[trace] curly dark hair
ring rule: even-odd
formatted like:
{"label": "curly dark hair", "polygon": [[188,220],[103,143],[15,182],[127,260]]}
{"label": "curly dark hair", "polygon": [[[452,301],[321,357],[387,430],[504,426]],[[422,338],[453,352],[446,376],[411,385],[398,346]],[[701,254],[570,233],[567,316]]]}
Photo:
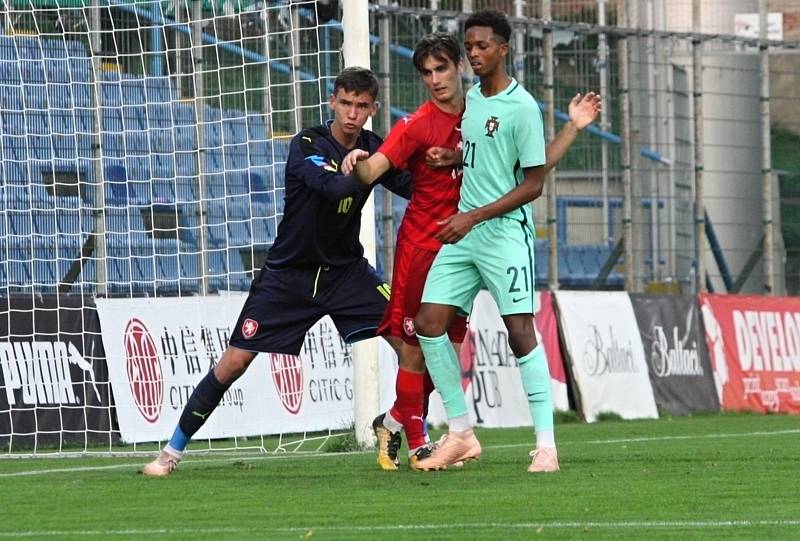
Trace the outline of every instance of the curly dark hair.
{"label": "curly dark hair", "polygon": [[494,34],[501,38],[506,42],[510,41],[511,32],[511,28],[506,16],[498,11],[490,10],[481,10],[474,13],[468,17],[464,25],[464,33],[470,28],[475,26],[488,27],[492,28]]}
{"label": "curly dark hair", "polygon": [[457,66],[462,57],[461,47],[457,40],[449,33],[440,32],[436,32],[425,36],[419,41],[415,47],[413,55],[413,61],[414,65],[419,72],[423,72],[423,64],[428,57],[432,57],[438,60],[445,61],[449,59]]}

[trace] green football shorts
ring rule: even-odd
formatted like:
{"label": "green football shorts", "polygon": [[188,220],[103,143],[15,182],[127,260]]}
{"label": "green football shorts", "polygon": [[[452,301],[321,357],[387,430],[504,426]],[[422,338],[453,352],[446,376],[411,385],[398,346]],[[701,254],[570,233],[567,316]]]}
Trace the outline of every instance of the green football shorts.
{"label": "green football shorts", "polygon": [[422,302],[455,306],[466,315],[470,313],[474,299],[482,287],[486,287],[496,302],[501,315],[520,314],[533,314],[535,310],[534,291],[534,272],[533,233],[528,225],[509,218],[498,217],[478,225],[457,243],[444,245],[438,254],[429,272],[423,293]]}

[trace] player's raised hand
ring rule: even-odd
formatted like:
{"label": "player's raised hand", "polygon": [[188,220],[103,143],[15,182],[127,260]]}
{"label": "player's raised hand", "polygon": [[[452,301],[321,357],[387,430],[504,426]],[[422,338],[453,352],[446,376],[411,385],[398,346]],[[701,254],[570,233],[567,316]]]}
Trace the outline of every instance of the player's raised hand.
{"label": "player's raised hand", "polygon": [[476,224],[475,220],[471,214],[459,212],[437,223],[442,227],[435,236],[436,239],[445,244],[452,244],[457,242],[463,238]]}
{"label": "player's raised hand", "polygon": [[579,130],[583,129],[594,121],[597,117],[602,109],[602,99],[600,95],[590,91],[584,97],[579,93],[571,100],[568,108],[570,120]]}
{"label": "player's raised hand", "polygon": [[431,147],[426,152],[426,163],[429,167],[434,168],[453,167],[461,164],[461,158],[454,149],[442,147]]}
{"label": "player's raised hand", "polygon": [[370,154],[366,151],[361,149],[354,149],[346,155],[341,164],[340,170],[343,175],[350,175],[353,171],[357,162],[368,158]]}

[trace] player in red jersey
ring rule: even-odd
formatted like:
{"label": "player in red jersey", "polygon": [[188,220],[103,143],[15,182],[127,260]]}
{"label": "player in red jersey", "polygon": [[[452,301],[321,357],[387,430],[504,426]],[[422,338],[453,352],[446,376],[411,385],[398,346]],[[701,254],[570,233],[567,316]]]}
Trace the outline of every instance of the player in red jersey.
{"label": "player in red jersey", "polygon": [[[391,409],[374,420],[373,425],[378,441],[378,465],[385,470],[397,470],[399,465],[400,429],[405,429],[409,451],[410,468],[431,453],[424,426],[425,404],[433,388],[414,329],[414,318],[419,308],[426,276],[442,243],[434,238],[440,227],[439,222],[457,212],[461,182],[460,153],[461,144],[460,123],[464,107],[464,93],[461,81],[464,67],[460,44],[451,34],[435,33],[423,38],[415,47],[413,61],[431,97],[413,113],[395,124],[384,142],[371,157],[366,151],[354,150],[344,158],[341,169],[344,174],[352,172],[358,180],[371,184],[392,168],[409,170],[413,175],[412,196],[398,231],[390,302],[377,333],[403,339],[396,383],[396,401]],[[570,121],[547,148],[548,170],[561,159],[580,131],[596,117],[601,107],[599,96],[590,93],[583,97],[577,95],[570,104]],[[457,316],[447,333],[458,351],[466,333],[466,318]]]}

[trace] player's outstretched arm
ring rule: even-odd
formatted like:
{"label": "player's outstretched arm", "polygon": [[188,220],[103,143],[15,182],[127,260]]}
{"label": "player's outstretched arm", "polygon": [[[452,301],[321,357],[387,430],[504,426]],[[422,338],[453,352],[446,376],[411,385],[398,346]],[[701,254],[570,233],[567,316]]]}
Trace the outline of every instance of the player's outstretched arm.
{"label": "player's outstretched arm", "polygon": [[375,182],[392,168],[391,163],[384,154],[377,152],[371,156],[367,151],[359,149],[355,149],[346,155],[342,163],[341,170],[344,175],[353,174],[354,178],[360,182],[369,185]]}
{"label": "player's outstretched arm", "polygon": [[592,91],[583,96],[579,93],[572,99],[569,105],[569,113],[570,119],[562,128],[551,143],[547,145],[546,152],[547,162],[545,166],[545,172],[551,171],[565,155],[581,131],[596,119],[602,108],[602,97]]}

